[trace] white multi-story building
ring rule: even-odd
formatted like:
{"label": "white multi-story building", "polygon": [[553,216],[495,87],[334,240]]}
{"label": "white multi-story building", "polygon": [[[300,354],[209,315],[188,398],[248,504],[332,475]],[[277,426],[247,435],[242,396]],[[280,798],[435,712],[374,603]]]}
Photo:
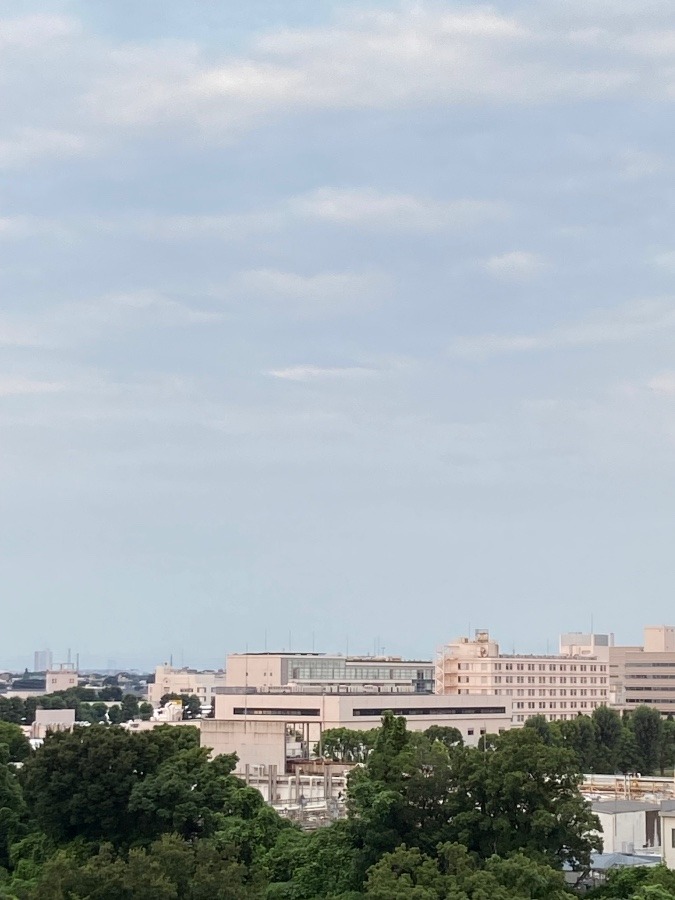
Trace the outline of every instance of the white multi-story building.
{"label": "white multi-story building", "polygon": [[[436,668],[436,693],[456,695],[470,694],[504,696],[512,700],[514,723],[521,724],[533,715],[542,715],[548,720],[562,720],[574,718],[580,713],[589,714],[598,706],[607,704],[609,700],[609,659],[606,651],[594,654],[583,652],[554,655],[535,655],[501,654],[498,643],[491,639],[487,631],[478,630],[473,640],[466,636],[448,644],[438,652]],[[562,645],[568,648],[609,648],[610,635],[567,635],[563,638],[575,637],[583,640]]]}
{"label": "white multi-story building", "polygon": [[148,699],[154,706],[158,706],[162,697],[167,694],[174,694],[182,697],[197,696],[204,707],[211,704],[216,688],[225,686],[225,673],[221,671],[202,671],[186,668],[175,668],[167,664],[155,667],[155,682],[148,685]]}

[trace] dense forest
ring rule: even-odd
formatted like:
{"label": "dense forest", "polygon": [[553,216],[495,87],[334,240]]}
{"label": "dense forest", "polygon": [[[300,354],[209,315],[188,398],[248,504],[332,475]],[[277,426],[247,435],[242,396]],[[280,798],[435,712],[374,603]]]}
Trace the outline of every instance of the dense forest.
{"label": "dense forest", "polygon": [[[235,757],[210,758],[200,746],[198,729],[162,727],[133,735],[118,726],[94,725],[52,735],[33,753],[16,724],[0,723],[0,898],[22,900],[320,900],[559,900],[570,895],[563,879],[563,866],[585,871],[592,851],[599,849],[598,823],[579,793],[579,751],[563,741],[557,729],[536,718],[525,728],[487,737],[479,748],[464,748],[453,729],[430,729],[425,733],[408,732],[404,719],[387,714],[380,729],[368,736],[369,752],[348,778],[347,817],[315,832],[303,832],[266,805],[258,792],[234,776]],[[608,898],[675,898],[675,875],[660,867],[616,873],[594,896]]]}

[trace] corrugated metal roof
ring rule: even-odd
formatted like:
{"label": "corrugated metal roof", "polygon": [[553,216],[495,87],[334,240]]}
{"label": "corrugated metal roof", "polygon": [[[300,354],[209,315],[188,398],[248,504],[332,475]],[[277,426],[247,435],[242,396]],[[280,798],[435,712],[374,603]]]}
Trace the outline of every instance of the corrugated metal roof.
{"label": "corrugated metal roof", "polygon": [[661,857],[652,855],[632,855],[620,853],[614,853],[606,854],[595,854],[591,856],[591,869],[595,871],[606,871],[612,868],[621,867],[654,866],[661,864]]}

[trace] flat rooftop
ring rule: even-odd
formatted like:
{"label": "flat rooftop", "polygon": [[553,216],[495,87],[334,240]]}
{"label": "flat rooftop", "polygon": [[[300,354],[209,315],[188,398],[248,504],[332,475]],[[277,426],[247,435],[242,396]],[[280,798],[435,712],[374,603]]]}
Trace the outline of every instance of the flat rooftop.
{"label": "flat rooftop", "polygon": [[231,657],[271,657],[343,660],[347,662],[372,663],[398,663],[434,666],[433,661],[429,659],[425,660],[409,659],[398,656],[348,656],[341,654],[332,654],[315,652],[261,651],[254,652],[238,652],[227,654]]}

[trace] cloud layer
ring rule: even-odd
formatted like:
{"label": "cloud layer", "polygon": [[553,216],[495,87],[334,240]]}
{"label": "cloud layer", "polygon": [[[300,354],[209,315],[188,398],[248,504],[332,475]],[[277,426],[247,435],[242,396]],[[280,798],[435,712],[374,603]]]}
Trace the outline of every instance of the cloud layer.
{"label": "cloud layer", "polygon": [[[99,664],[112,656],[147,665],[184,650],[186,663],[221,665],[225,651],[261,645],[264,621],[272,644],[285,645],[290,616],[298,647],[310,638],[325,650],[368,650],[374,634],[393,652],[429,656],[437,644],[467,630],[465,607],[503,641],[536,650],[559,630],[583,628],[590,607],[599,626],[634,644],[648,606],[652,620],[668,620],[673,576],[670,488],[675,447],[672,139],[675,27],[672,4],[663,0],[558,0],[544,5],[335,0],[212,5],[207,16],[189,16],[179,0],[166,0],[161,19],[141,3],[107,9],[84,1],[26,2],[0,14],[0,446],[3,586],[12,601],[3,630],[24,668],[35,645],[75,646]],[[102,633],[93,611],[115,609]],[[38,630],[26,634],[25,609]],[[411,603],[428,612],[410,620]]]}

